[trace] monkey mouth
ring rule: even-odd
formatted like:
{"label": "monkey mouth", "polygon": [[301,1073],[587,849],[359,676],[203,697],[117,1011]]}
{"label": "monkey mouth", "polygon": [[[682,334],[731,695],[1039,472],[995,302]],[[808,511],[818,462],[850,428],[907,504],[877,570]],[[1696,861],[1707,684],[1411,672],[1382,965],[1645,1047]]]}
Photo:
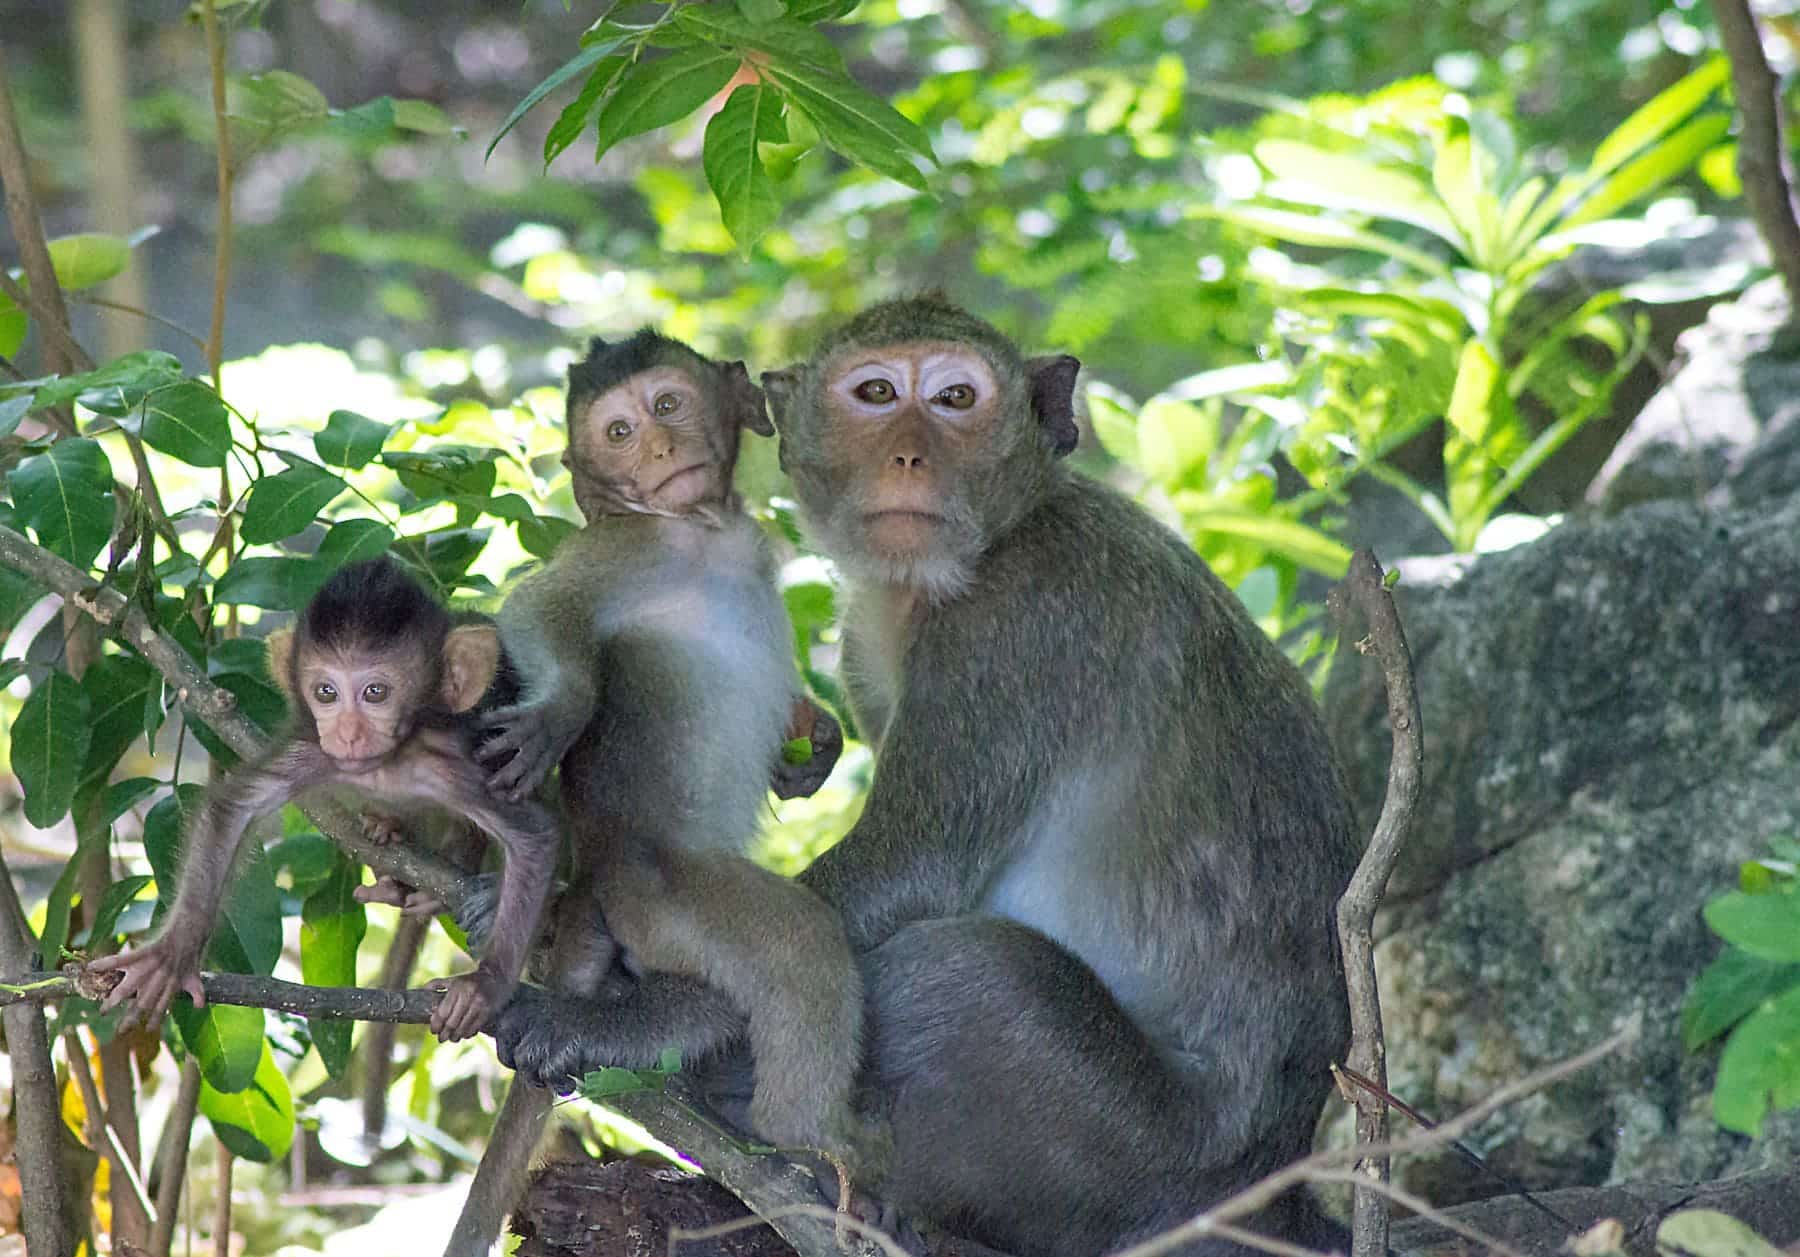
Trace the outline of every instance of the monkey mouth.
{"label": "monkey mouth", "polygon": [[943,522],[943,516],[927,511],[903,508],[895,508],[869,512],[864,515],[865,522],[871,524],[889,521],[928,525],[934,525]]}
{"label": "monkey mouth", "polygon": [[693,473],[704,473],[707,468],[708,464],[704,462],[697,463],[678,469],[658,483],[651,490],[651,494],[660,494],[679,481]]}

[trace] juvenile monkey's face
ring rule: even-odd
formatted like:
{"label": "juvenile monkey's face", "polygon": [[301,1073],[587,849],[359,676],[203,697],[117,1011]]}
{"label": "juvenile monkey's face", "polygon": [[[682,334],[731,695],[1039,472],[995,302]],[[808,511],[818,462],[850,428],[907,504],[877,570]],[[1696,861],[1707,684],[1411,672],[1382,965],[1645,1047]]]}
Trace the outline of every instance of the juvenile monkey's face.
{"label": "juvenile monkey's face", "polygon": [[576,499],[586,516],[646,508],[659,513],[682,514],[721,500],[730,492],[729,459],[721,456],[720,434],[729,420],[717,414],[718,401],[704,383],[678,366],[659,366],[633,375],[590,400],[573,423],[566,462],[572,472]]}
{"label": "juvenile monkey's face", "polygon": [[297,661],[296,677],[301,697],[313,717],[321,749],[345,771],[352,773],[377,766],[405,741],[430,679],[426,660],[412,652],[371,655],[368,651],[339,651],[317,648],[305,651]]}

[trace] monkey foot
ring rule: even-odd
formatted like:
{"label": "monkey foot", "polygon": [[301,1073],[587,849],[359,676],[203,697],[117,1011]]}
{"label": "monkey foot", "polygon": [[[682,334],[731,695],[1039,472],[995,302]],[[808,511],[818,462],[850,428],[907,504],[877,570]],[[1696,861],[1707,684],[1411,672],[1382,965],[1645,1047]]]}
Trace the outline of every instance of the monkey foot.
{"label": "monkey foot", "polygon": [[478,971],[429,984],[429,988],[445,991],[444,995],[432,1011],[429,1028],[441,1041],[452,1042],[471,1037],[487,1025],[494,1010],[504,1002],[507,992],[504,983],[492,975]]}
{"label": "monkey foot", "polygon": [[407,832],[400,817],[383,813],[364,811],[360,817],[362,832],[368,841],[380,846],[390,845],[405,838]]}

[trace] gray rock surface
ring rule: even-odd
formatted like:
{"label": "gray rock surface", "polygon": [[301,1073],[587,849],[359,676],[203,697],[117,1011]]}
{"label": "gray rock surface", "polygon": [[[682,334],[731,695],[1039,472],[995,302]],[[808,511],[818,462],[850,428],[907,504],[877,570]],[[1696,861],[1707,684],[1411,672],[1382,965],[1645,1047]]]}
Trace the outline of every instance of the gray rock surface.
{"label": "gray rock surface", "polygon": [[[1769,838],[1800,830],[1800,496],[1731,512],[1672,502],[1641,507],[1607,520],[1569,522],[1533,544],[1477,560],[1427,560],[1405,565],[1397,597],[1416,660],[1427,744],[1421,812],[1380,921],[1378,954],[1393,1090],[1429,1113],[1449,1115],[1641,1018],[1642,1037],[1617,1057],[1492,1119],[1470,1142],[1492,1162],[1533,1187],[1634,1180],[1695,1181],[1756,1167],[1800,1145],[1800,1121],[1781,1119],[1759,1143],[1716,1131],[1708,1108],[1715,1054],[1686,1057],[1678,1041],[1678,1011],[1689,982],[1718,951],[1699,914],[1706,899],[1733,885],[1738,863],[1766,851]],[[1378,670],[1346,650],[1331,677],[1325,705],[1366,825],[1378,814],[1389,749]],[[1500,1191],[1448,1154],[1401,1164],[1401,1180],[1439,1204]]]}
{"label": "gray rock surface", "polygon": [[1778,277],[1757,283],[1736,301],[1714,306],[1705,323],[1683,334],[1678,346],[1685,361],[1675,376],[1645,405],[1589,487],[1587,500],[1609,511],[1656,499],[1704,500],[1715,506],[1748,505],[1788,496],[1800,485],[1800,332],[1790,325],[1788,299]]}

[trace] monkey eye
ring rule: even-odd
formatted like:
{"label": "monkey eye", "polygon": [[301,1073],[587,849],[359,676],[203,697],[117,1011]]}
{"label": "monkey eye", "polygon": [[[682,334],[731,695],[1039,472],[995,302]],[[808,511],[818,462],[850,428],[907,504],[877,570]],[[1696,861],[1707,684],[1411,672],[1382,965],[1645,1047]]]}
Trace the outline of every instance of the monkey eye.
{"label": "monkey eye", "polygon": [[937,403],[950,409],[961,410],[969,409],[974,404],[976,397],[975,389],[969,384],[955,384],[942,389],[933,399]]}
{"label": "monkey eye", "polygon": [[390,694],[390,688],[387,684],[379,682],[372,682],[364,687],[363,694],[364,700],[375,705],[387,701]]}
{"label": "monkey eye", "polygon": [[323,704],[331,704],[337,700],[338,692],[335,686],[328,682],[320,682],[314,686],[313,694],[316,700]]}
{"label": "monkey eye", "polygon": [[895,400],[896,392],[893,384],[885,378],[876,377],[865,381],[854,388],[853,393],[858,399],[871,404],[885,404]]}
{"label": "monkey eye", "polygon": [[679,395],[673,392],[665,392],[657,395],[653,400],[652,408],[655,415],[662,417],[672,414],[680,407],[681,399]]}
{"label": "monkey eye", "polygon": [[633,431],[632,425],[624,420],[614,420],[606,429],[608,438],[614,442],[621,442],[629,438]]}

